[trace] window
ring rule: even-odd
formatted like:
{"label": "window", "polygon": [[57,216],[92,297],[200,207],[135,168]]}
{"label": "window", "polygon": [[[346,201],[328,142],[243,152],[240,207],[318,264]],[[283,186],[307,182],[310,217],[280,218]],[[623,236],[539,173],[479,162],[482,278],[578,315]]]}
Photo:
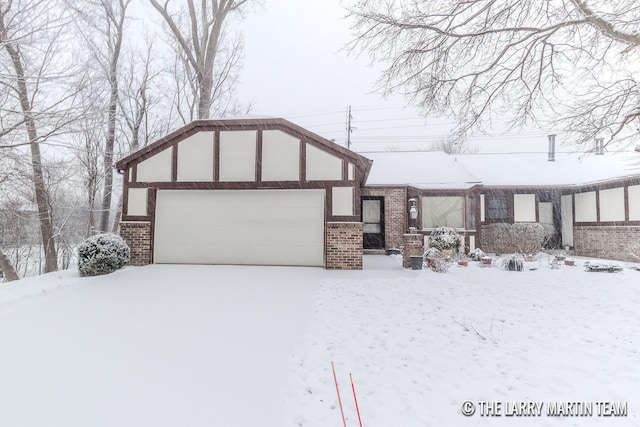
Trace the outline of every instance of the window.
{"label": "window", "polygon": [[486,196],[487,212],[487,220],[490,222],[507,222],[510,220],[509,209],[509,205],[507,197],[503,196]]}
{"label": "window", "polygon": [[422,224],[423,228],[436,228],[442,226],[446,226],[456,228],[464,228],[464,197],[452,196],[453,197],[442,196],[428,197],[426,196],[422,198]]}

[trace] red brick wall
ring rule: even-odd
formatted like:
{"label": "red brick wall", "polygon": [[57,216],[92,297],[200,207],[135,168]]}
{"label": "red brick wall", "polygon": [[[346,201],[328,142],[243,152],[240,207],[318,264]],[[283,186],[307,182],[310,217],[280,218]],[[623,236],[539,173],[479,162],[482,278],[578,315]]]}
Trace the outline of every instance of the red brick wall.
{"label": "red brick wall", "polygon": [[385,222],[385,245],[387,249],[393,247],[398,248],[403,245],[403,241],[402,237],[407,231],[406,217],[407,213],[407,197],[405,188],[377,188],[363,188],[361,192],[362,196],[384,196]]}
{"label": "red brick wall", "polygon": [[363,243],[362,222],[328,222],[326,225],[325,261],[327,269],[358,270],[363,270]]}
{"label": "red brick wall", "polygon": [[130,260],[129,265],[138,266],[143,266],[151,263],[151,226],[150,222],[129,222],[125,221],[120,223],[120,235],[126,242],[130,249]]}
{"label": "red brick wall", "polygon": [[419,256],[423,255],[424,249],[424,236],[419,233],[417,234],[405,234],[401,237],[403,237],[404,252],[403,253],[403,268],[411,268],[411,256]]}
{"label": "red brick wall", "polygon": [[626,247],[630,244],[640,241],[640,226],[574,226],[573,230],[574,236],[574,248],[576,255],[602,258],[625,261],[638,261],[627,253]]}

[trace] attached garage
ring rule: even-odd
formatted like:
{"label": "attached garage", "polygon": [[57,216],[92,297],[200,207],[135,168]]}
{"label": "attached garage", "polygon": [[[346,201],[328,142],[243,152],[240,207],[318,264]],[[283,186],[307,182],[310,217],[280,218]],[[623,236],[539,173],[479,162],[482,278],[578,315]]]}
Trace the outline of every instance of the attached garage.
{"label": "attached garage", "polygon": [[277,265],[314,266],[324,266],[324,212],[325,190],[158,190],[156,205],[154,243],[154,263]]}
{"label": "attached garage", "polygon": [[117,162],[115,167],[123,176],[123,211],[120,233],[132,249],[132,264],[166,263],[319,266],[342,269],[362,269],[362,225],[360,221],[360,191],[371,166],[369,160],[336,144],[282,119],[199,120]]}

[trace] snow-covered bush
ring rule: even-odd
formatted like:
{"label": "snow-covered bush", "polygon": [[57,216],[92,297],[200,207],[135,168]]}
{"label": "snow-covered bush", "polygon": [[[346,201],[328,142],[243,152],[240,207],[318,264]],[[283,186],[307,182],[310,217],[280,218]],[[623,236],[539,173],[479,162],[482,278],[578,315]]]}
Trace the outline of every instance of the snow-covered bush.
{"label": "snow-covered bush", "polygon": [[439,250],[453,250],[458,252],[462,241],[462,238],[457,232],[454,228],[448,227],[439,227],[431,232],[429,242],[429,247],[435,248]]}
{"label": "snow-covered bush", "polygon": [[122,238],[114,234],[99,234],[85,239],[78,247],[78,269],[81,276],[93,276],[107,274],[117,270],[126,264],[130,258],[130,249]]}
{"label": "snow-covered bush", "polygon": [[485,252],[483,251],[479,248],[475,248],[474,250],[469,252],[468,256],[471,260],[476,261],[480,261],[481,259],[482,258],[486,256]]}
{"label": "snow-covered bush", "polygon": [[545,226],[539,223],[517,223],[513,224],[503,223],[496,223],[488,226],[483,232],[488,242],[492,242],[493,246],[489,250],[490,252],[501,253],[518,253],[528,255],[534,255],[541,251],[545,243],[554,233],[553,227],[549,226]]}
{"label": "snow-covered bush", "polygon": [[497,262],[498,267],[503,270],[512,271],[524,271],[524,262],[525,260],[522,254],[511,254],[504,257],[500,258]]}
{"label": "snow-covered bush", "polygon": [[635,242],[628,244],[626,247],[627,254],[632,258],[637,261],[640,262],[640,242]]}

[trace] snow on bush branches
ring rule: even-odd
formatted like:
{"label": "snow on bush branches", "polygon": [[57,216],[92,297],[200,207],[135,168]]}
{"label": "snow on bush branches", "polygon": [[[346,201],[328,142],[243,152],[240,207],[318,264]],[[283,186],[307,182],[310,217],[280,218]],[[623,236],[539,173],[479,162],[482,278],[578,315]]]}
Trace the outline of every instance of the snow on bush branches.
{"label": "snow on bush branches", "polygon": [[130,257],[130,252],[129,248],[122,238],[114,234],[99,234],[85,239],[78,247],[78,269],[81,276],[93,276],[111,273],[119,269],[129,261]]}
{"label": "snow on bush branches", "polygon": [[461,236],[457,233],[455,229],[450,227],[439,227],[431,232],[429,242],[429,247],[435,248],[439,250],[454,250],[458,252],[462,241]]}

